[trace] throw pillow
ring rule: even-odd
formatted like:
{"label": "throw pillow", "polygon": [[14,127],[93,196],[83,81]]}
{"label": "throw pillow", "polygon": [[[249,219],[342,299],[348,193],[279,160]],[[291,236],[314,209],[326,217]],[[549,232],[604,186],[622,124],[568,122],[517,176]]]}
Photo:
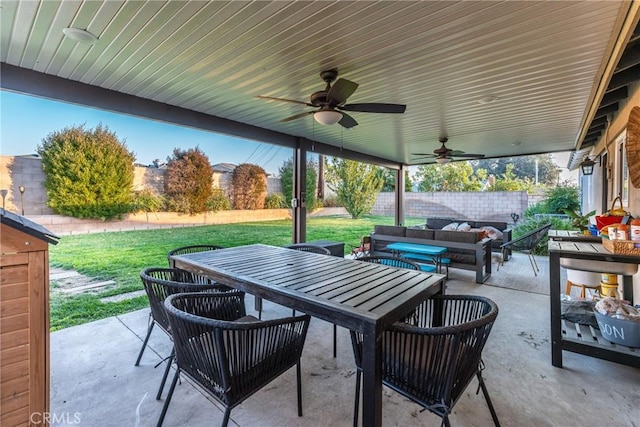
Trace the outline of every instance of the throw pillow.
{"label": "throw pillow", "polygon": [[457,228],[457,231],[470,231],[471,227],[468,223],[464,222],[464,223],[459,224]]}
{"label": "throw pillow", "polygon": [[450,223],[442,228],[442,230],[449,231],[456,231],[458,227],[459,223]]}
{"label": "throw pillow", "polygon": [[484,226],[480,228],[480,229],[486,232],[487,237],[488,237],[493,240],[495,240],[502,239],[503,235],[502,231],[499,230],[494,227],[490,226]]}

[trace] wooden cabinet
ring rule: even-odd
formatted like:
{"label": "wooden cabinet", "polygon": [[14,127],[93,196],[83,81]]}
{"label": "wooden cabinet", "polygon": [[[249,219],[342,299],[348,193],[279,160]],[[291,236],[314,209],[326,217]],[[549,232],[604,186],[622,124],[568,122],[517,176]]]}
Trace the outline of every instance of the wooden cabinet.
{"label": "wooden cabinet", "polygon": [[22,426],[42,423],[43,415],[49,412],[49,275],[48,243],[55,243],[54,236],[40,226],[14,214],[0,210],[2,220],[0,232],[0,423],[3,427]]}

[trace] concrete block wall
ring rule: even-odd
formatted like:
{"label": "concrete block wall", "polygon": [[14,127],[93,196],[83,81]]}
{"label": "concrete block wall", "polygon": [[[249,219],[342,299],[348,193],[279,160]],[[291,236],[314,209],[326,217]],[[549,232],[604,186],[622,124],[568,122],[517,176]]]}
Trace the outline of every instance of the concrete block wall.
{"label": "concrete block wall", "polygon": [[[24,215],[50,215],[55,213],[47,205],[47,197],[44,185],[45,177],[42,167],[42,162],[39,157],[31,156],[0,156],[0,189],[8,190],[5,199],[5,208],[9,211],[22,214],[22,206],[24,206]],[[160,195],[164,194],[164,186],[166,169],[134,166],[134,174],[133,189],[138,191],[148,187],[156,194]],[[231,184],[231,174],[214,173],[213,181],[215,187],[224,188],[226,193]],[[282,186],[279,178],[267,177],[267,194],[282,192]],[[22,204],[19,189],[20,185],[25,187]]]}
{"label": "concrete block wall", "polygon": [[122,220],[113,220],[103,221],[92,219],[84,219],[55,215],[28,215],[29,219],[43,226],[52,232],[59,236],[105,232],[112,232],[166,228],[176,228],[207,225],[237,223],[255,221],[267,221],[287,219],[291,219],[291,211],[287,209],[262,209],[260,210],[237,210],[210,212],[194,215],[188,215],[169,212],[147,213],[129,214]]}
{"label": "concrete block wall", "polygon": [[[528,205],[528,196],[526,192],[411,192],[405,194],[405,216],[421,218],[434,217],[450,217],[475,220],[498,221],[512,222],[511,213],[517,213],[521,218]],[[375,215],[394,216],[394,193],[379,193],[371,213]]]}
{"label": "concrete block wall", "polygon": [[[4,201],[5,205],[5,209],[12,212],[21,213],[24,207],[24,215],[40,215],[53,214],[52,210],[46,206],[47,198],[46,192],[44,186],[45,176],[41,164],[41,159],[33,156],[0,156],[0,190],[7,190],[7,194]],[[18,188],[21,186],[25,188],[22,198]]]}

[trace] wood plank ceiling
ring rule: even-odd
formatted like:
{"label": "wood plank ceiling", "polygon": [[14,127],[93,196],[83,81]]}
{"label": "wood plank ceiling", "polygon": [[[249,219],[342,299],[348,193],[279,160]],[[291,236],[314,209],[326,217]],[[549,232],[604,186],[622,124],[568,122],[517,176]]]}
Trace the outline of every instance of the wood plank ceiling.
{"label": "wood plank ceiling", "polygon": [[[1,61],[6,64],[227,119],[360,152],[402,164],[418,164],[434,160],[416,157],[411,153],[429,153],[439,146],[437,138],[448,135],[450,148],[495,157],[572,150],[579,147],[601,101],[613,69],[638,20],[638,6],[626,1],[543,2],[316,1],[13,1],[1,1]],[[349,103],[378,102],[407,104],[406,114],[351,113],[359,124],[351,129],[319,125],[309,116],[288,122],[279,120],[311,109],[303,105],[257,99],[258,94],[308,102],[310,94],[325,87],[318,73],[336,67],[342,77],[360,84]],[[77,43],[62,36],[65,27],[85,28],[100,39],[95,45]],[[94,105],[109,108],[98,99]]]}

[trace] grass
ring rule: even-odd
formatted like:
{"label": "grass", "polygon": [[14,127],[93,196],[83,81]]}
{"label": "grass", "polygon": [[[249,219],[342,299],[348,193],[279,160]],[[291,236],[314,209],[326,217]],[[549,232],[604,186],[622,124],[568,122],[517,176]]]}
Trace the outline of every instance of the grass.
{"label": "grass", "polygon": [[[258,243],[280,246],[291,243],[292,223],[289,219],[276,221],[190,227],[76,235],[63,237],[58,244],[50,246],[50,264],[54,267],[73,270],[98,280],[113,280],[117,284],[109,290],[96,294],[72,296],[53,293],[51,299],[51,331],[136,310],[149,306],[146,296],[110,303],[102,303],[99,298],[144,289],[138,273],[146,267],[167,267],[167,252],[176,247],[199,244],[215,244],[225,247],[229,247]],[[356,220],[345,217],[325,217],[307,218],[307,241],[324,239],[345,242],[345,252],[350,252],[350,245],[357,246],[362,236],[368,235],[375,224],[393,224],[393,218],[381,216],[368,216]],[[407,219],[407,225],[423,223],[423,219]]]}

